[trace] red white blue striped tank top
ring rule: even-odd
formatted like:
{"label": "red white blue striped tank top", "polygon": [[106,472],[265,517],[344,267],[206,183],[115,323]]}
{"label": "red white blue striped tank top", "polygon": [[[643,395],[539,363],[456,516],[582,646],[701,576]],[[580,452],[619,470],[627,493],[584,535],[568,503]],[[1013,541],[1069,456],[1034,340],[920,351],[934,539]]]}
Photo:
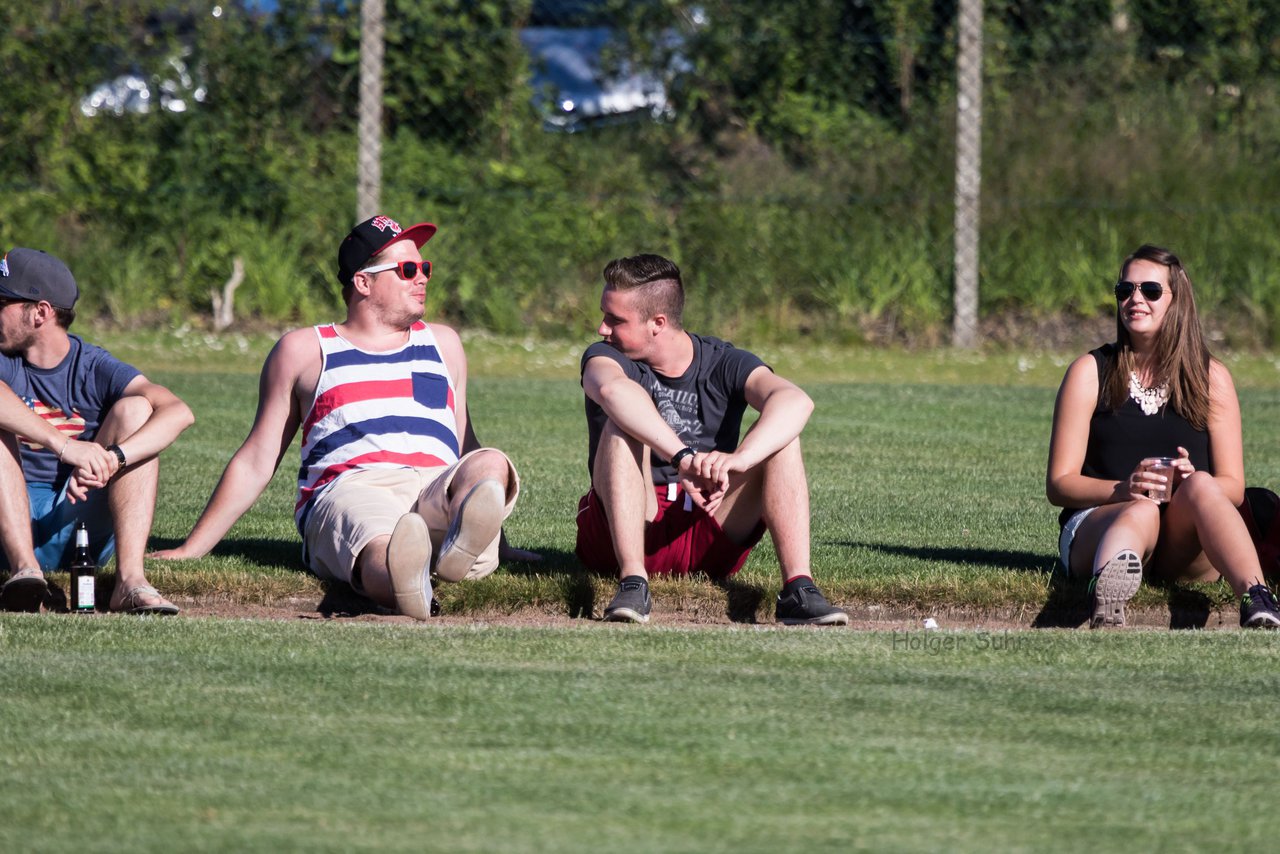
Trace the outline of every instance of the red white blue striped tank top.
{"label": "red white blue striped tank top", "polygon": [[304,531],[307,516],[315,498],[344,472],[365,468],[429,467],[454,464],[459,457],[454,388],[435,339],[425,321],[414,322],[407,343],[398,349],[385,352],[366,352],[341,337],[333,324],[315,327],[321,348],[322,367],[312,404],[303,419],[301,457],[295,518],[300,532]]}

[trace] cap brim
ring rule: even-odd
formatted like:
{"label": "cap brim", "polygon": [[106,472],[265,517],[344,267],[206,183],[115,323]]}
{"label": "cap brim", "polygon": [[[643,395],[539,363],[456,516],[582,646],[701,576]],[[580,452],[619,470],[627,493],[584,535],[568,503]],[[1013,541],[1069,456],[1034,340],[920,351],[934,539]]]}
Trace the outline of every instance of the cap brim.
{"label": "cap brim", "polygon": [[419,249],[436,233],[437,227],[430,223],[420,223],[403,230],[374,251],[370,256],[377,255],[394,243],[403,240],[412,240]]}
{"label": "cap brim", "polygon": [[31,296],[20,294],[0,284],[0,299],[8,299],[26,301],[31,301]]}

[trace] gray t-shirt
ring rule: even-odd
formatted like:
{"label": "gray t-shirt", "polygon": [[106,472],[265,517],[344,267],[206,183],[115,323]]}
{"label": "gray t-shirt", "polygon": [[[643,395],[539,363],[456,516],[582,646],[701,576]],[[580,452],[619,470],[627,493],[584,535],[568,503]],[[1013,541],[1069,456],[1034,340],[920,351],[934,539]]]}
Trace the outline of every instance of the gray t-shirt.
{"label": "gray t-shirt", "polygon": [[[122,395],[126,386],[140,374],[139,370],[115,358],[103,348],[85,342],[76,335],[68,335],[71,345],[68,354],[56,367],[45,369],[34,367],[20,357],[0,355],[0,378],[38,415],[50,422],[69,438],[89,441],[94,438],[104,416]],[[23,472],[27,482],[53,484],[60,488],[70,473],[70,467],[60,464],[57,457],[60,448],[46,449],[24,438],[20,442]]]}
{"label": "gray t-shirt", "polygon": [[[583,371],[589,359],[600,356],[610,358],[620,366],[626,376],[639,384],[647,391],[664,420],[687,445],[701,451],[717,450],[731,453],[739,444],[742,419],[747,406],[745,387],[748,377],[758,368],[767,365],[755,355],[716,338],[687,333],[693,344],[693,361],[680,377],[668,377],[656,372],[646,363],[631,360],[605,342],[593,343],[583,354],[581,365]],[[585,402],[589,434],[589,471],[593,469],[598,443],[607,417],[601,407],[588,397]],[[667,461],[654,454],[650,456],[654,484],[665,484],[677,481],[679,477]]]}

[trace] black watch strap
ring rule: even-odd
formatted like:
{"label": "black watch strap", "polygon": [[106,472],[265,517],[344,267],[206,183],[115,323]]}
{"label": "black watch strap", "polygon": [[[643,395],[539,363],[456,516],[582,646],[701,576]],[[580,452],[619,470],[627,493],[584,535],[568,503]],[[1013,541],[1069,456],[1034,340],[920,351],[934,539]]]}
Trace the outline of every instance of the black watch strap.
{"label": "black watch strap", "polygon": [[106,450],[111,451],[116,457],[121,468],[125,467],[128,464],[124,453],[118,445],[113,444],[106,447]]}
{"label": "black watch strap", "polygon": [[686,446],[672,456],[670,463],[673,468],[679,469],[681,462],[687,457],[693,456],[697,453],[696,449]]}

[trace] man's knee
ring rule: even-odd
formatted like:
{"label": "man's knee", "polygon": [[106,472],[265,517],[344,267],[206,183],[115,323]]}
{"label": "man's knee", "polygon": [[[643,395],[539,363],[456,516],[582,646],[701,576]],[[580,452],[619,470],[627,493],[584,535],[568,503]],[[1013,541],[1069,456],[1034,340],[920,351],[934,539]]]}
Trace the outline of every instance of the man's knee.
{"label": "man's knee", "polygon": [[506,484],[510,476],[510,465],[505,455],[494,449],[480,449],[470,456],[464,464],[468,474],[473,478],[484,479],[492,478]]}
{"label": "man's knee", "polygon": [[608,491],[605,485],[613,476],[616,472],[630,470],[648,471],[650,452],[648,447],[622,430],[612,420],[606,420],[603,426],[596,452],[595,464],[593,468],[592,485],[602,491]]}
{"label": "man's knee", "polygon": [[117,400],[111,407],[105,416],[99,429],[99,435],[112,440],[121,439],[133,433],[149,420],[154,411],[151,405],[145,398],[138,395],[130,395]]}
{"label": "man's knee", "polygon": [[624,431],[611,419],[606,419],[601,431],[600,442],[600,447],[602,451],[606,444],[624,448],[637,455],[645,446],[640,441]]}

